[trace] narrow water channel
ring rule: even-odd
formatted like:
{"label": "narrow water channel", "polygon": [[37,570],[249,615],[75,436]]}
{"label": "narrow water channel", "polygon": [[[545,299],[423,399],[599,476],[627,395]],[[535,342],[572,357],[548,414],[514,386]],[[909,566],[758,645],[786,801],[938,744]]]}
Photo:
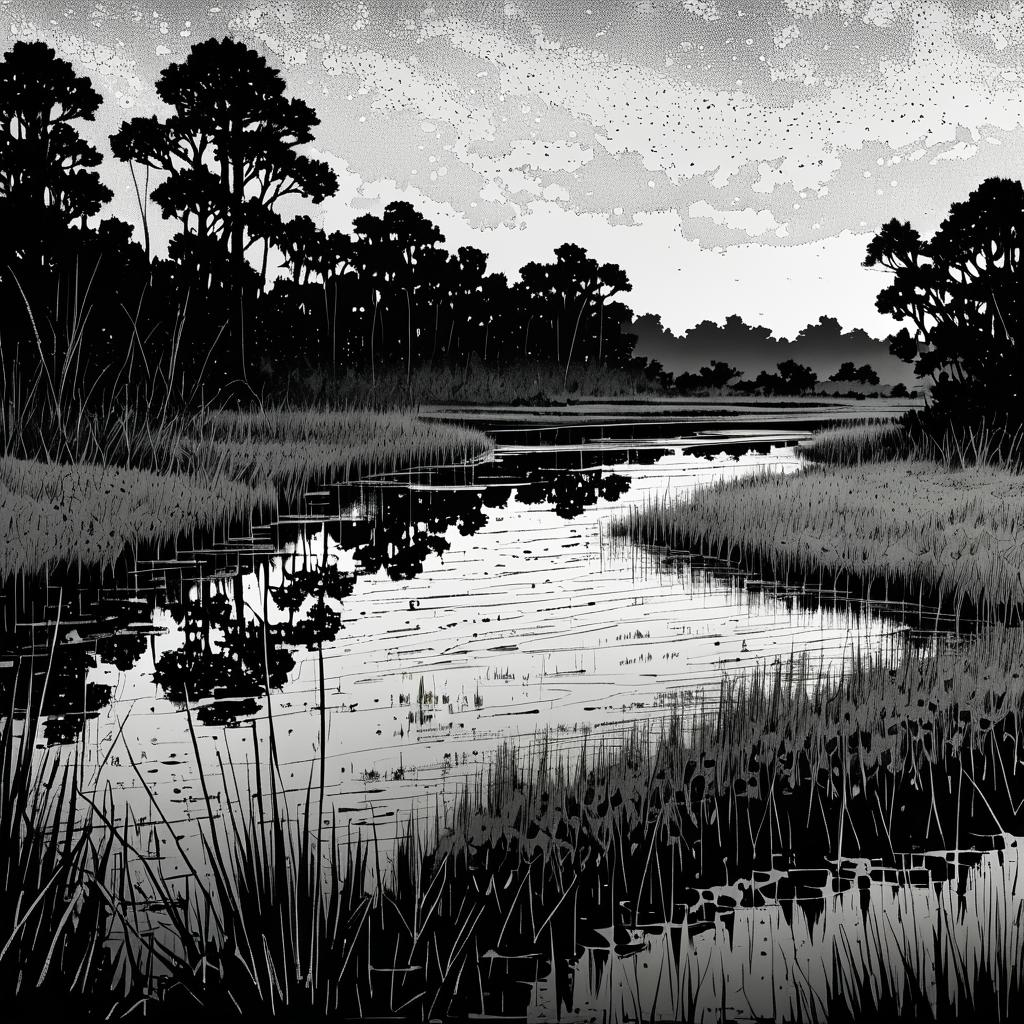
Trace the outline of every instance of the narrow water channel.
{"label": "narrow water channel", "polygon": [[[646,503],[747,474],[799,472],[802,429],[778,424],[709,431],[653,424],[615,429],[497,430],[494,459],[472,467],[426,469],[339,487],[325,482],[263,522],[230,524],[214,537],[179,539],[173,551],[142,552],[104,576],[58,574],[13,585],[7,594],[0,681],[20,709],[41,700],[49,756],[78,757],[87,785],[128,809],[139,850],[169,860],[158,834],[169,825],[191,856],[200,854],[199,823],[207,811],[196,751],[213,804],[250,801],[266,783],[272,741],[295,813],[322,770],[327,818],[382,839],[402,834],[412,817],[443,827],[464,787],[485,772],[500,747],[537,748],[571,762],[581,748],[615,744],[670,714],[713,707],[723,675],[804,655],[818,671],[835,675],[858,653],[898,654],[904,635],[928,645],[918,610],[887,602],[859,603],[819,589],[779,586],[729,565],[682,553],[645,551],[615,533],[613,526]],[[945,899],[1017,906],[1016,849],[1009,837],[993,836],[989,852],[909,853],[884,868],[868,860],[850,861],[822,882],[819,864],[797,884],[792,863],[695,894],[684,914],[626,935],[598,928],[574,958],[524,963],[488,954],[489,995],[498,1015],[528,1013],[529,1019],[632,1019],[690,1014],[690,1002],[731,1007],[740,1018],[775,1014],[797,971],[824,984],[825,954],[841,934],[869,935]],[[714,975],[737,983],[709,982],[697,999],[697,980]]]}
{"label": "narrow water channel", "polygon": [[568,753],[583,742],[609,742],[671,709],[714,701],[723,673],[803,652],[825,671],[836,672],[853,652],[874,649],[907,626],[884,604],[869,610],[773,589],[726,566],[705,565],[683,556],[656,556],[612,535],[614,523],[645,503],[744,474],[797,472],[796,432],[753,428],[674,435],[658,425],[655,436],[607,437],[598,432],[498,433],[493,461],[471,468],[425,470],[366,481],[357,487],[314,486],[300,510],[284,508],[267,523],[231,527],[226,536],[179,543],[173,558],[138,559],[105,580],[51,577],[8,600],[32,608],[7,633],[6,680],[48,672],[45,735],[52,745],[78,749],[96,784],[112,786],[144,813],[152,789],[188,819],[200,800],[187,722],[190,714],[205,764],[229,752],[240,767],[264,762],[271,718],[286,782],[300,791],[323,756],[331,804],[356,825],[387,827],[429,804],[431,815],[505,743],[528,744],[543,734]]}

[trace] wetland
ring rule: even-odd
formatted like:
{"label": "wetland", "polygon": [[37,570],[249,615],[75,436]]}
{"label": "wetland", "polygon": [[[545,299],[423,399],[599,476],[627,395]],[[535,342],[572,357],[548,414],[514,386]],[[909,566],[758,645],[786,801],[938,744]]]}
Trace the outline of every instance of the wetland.
{"label": "wetland", "polygon": [[[453,464],[388,469],[338,481],[324,474],[214,525],[140,543],[109,566],[58,566],[8,580],[1,665],[9,762],[71,786],[75,826],[103,856],[104,888],[119,905],[92,908],[108,923],[94,956],[124,989],[117,1013],[241,1012],[274,996],[279,1012],[426,1019],[679,1020],[838,1019],[854,1004],[943,1017],[984,996],[1006,1009],[1011,993],[984,984],[1019,957],[1017,729],[1021,651],[1018,626],[925,577],[822,564],[709,541],[717,530],[644,534],[638,524],[836,470],[811,465],[802,448],[824,425],[861,417],[862,402],[647,413],[625,407],[552,413],[475,410],[469,418],[492,439],[493,452]],[[38,806],[62,821],[52,788]]]}

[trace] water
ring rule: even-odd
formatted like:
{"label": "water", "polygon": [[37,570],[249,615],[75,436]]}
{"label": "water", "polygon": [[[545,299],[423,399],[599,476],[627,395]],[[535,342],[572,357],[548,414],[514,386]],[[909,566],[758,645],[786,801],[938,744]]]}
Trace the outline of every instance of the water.
{"label": "water", "polygon": [[[466,783],[480,776],[503,744],[527,747],[541,740],[570,762],[583,745],[615,744],[643,725],[679,711],[713,704],[723,675],[803,654],[833,676],[858,652],[895,652],[919,622],[918,610],[884,602],[857,604],[826,590],[778,587],[722,563],[641,549],[613,533],[614,524],[648,501],[750,473],[797,473],[799,428],[777,424],[713,430],[659,423],[599,429],[497,430],[494,460],[483,465],[391,475],[353,486],[313,485],[299,508],[285,507],[264,522],[229,524],[216,536],[179,539],[173,550],[141,551],[107,575],[59,574],[8,589],[0,681],[21,708],[42,701],[45,740],[58,758],[76,753],[94,790],[110,792],[136,823],[137,848],[175,864],[150,824],[164,817],[190,856],[199,855],[199,821],[208,812],[197,769],[197,751],[214,807],[248,801],[269,785],[271,726],[289,806],[298,814],[323,770],[326,817],[382,838],[402,832],[411,816],[444,824]],[[607,1019],[681,1013],[680,974],[713,960],[743,984],[701,995],[710,1008],[727,1003],[741,1016],[771,1013],[772,987],[787,980],[800,956],[804,973],[823,977],[822,955],[842,929],[867,928],[866,891],[873,915],[899,915],[899,902],[960,898],[1004,867],[1002,852],[956,862],[990,874],[931,873],[917,896],[907,874],[896,886],[877,864],[851,861],[849,884],[786,900],[748,901],[739,883],[703,893],[701,914],[641,928],[625,944],[612,932],[558,964],[488,963],[500,1003],[514,987],[516,1011],[554,1020],[560,1012]],[[762,952],[790,963],[764,973]],[[676,979],[659,989],[652,977]]]}
{"label": "water", "polygon": [[[724,672],[804,651],[825,669],[838,670],[856,648],[874,647],[906,627],[896,616],[773,593],[743,576],[676,558],[658,559],[611,535],[613,523],[653,498],[756,472],[795,473],[801,464],[786,432],[749,430],[621,440],[576,431],[526,440],[500,435],[493,462],[471,469],[403,474],[351,487],[316,487],[300,513],[284,510],[271,521],[205,546],[179,545],[175,559],[139,559],[106,584],[63,580],[36,594],[35,614],[13,630],[6,671],[45,674],[54,627],[60,637],[48,686],[45,734],[52,743],[80,744],[87,769],[131,798],[141,813],[148,801],[147,787],[189,812],[199,798],[185,706],[191,710],[204,763],[214,765],[218,750],[236,750],[239,765],[265,763],[271,715],[286,782],[301,789],[324,754],[329,797],[356,825],[399,819],[428,798],[445,803],[505,742],[527,743],[544,730],[568,751],[583,740],[611,740],[679,705],[713,698]],[[144,784],[130,762],[145,763]]]}

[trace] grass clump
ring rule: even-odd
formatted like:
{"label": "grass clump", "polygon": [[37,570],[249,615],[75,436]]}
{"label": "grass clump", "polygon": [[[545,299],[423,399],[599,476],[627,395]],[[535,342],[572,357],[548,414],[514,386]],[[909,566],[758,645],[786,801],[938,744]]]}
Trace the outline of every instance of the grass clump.
{"label": "grass clump", "polygon": [[[490,441],[478,431],[421,421],[409,412],[385,413],[323,409],[275,410],[209,414],[195,431],[165,433],[172,444],[148,449],[148,455],[127,466],[105,462],[42,461],[10,457],[0,458],[0,576],[33,571],[58,561],[111,565],[127,547],[170,539],[184,532],[204,530],[273,505],[281,491],[291,493],[316,474],[336,474],[340,480],[406,466],[458,462],[480,457],[490,450]],[[149,468],[156,453],[159,468]]]}
{"label": "grass clump", "polygon": [[185,530],[206,528],[271,503],[277,495],[269,480],[258,485],[236,481],[229,477],[211,478],[198,474],[166,473],[91,464],[49,464],[8,458],[0,460],[0,577],[29,572],[59,561],[108,566],[129,546],[172,538]]}
{"label": "grass clump", "polygon": [[1024,495],[1018,474],[1001,468],[979,467],[951,470],[925,460],[897,460],[849,466],[812,467],[799,474],[766,474],[718,484],[698,491],[689,499],[656,501],[618,527],[640,542],[687,549],[715,556],[737,557],[778,577],[839,578],[862,582],[870,593],[871,583],[912,594],[924,588],[959,605],[967,600],[975,609],[1017,607],[1024,601]]}
{"label": "grass clump", "polygon": [[249,480],[268,478],[279,484],[325,472],[335,473],[341,482],[358,475],[393,471],[402,467],[461,464],[488,454],[492,443],[478,431],[420,419],[411,410],[376,411],[278,407],[213,415],[208,444],[222,472],[233,479]]}
{"label": "grass clump", "polygon": [[966,1020],[984,1020],[999,1024],[1015,1021],[1024,991],[1024,905],[1007,906],[1006,890],[989,882],[975,897],[974,910],[980,923],[976,935],[965,934],[964,912],[947,893],[933,897],[925,915],[913,910],[894,921],[887,915],[865,931],[865,940],[854,946],[844,934],[832,950],[832,971],[824,994],[802,993],[808,1019],[848,1024],[870,1019],[950,1024]]}
{"label": "grass clump", "polygon": [[905,428],[898,422],[873,420],[825,429],[815,434],[811,439],[800,444],[799,450],[807,459],[820,463],[847,465],[890,460],[909,457],[913,450],[913,444]]}
{"label": "grass clump", "polygon": [[39,717],[17,722],[10,706],[0,718],[0,992],[6,1020],[58,1019],[71,1007],[83,1015],[93,1011],[109,1012],[132,986],[124,959],[116,956],[119,945],[111,942],[119,922],[113,899],[105,885],[116,843],[113,833],[97,825],[82,794],[76,761],[62,765],[35,756]]}
{"label": "grass clump", "polygon": [[938,422],[931,410],[908,412],[897,421],[873,420],[823,430],[799,446],[802,454],[815,462],[833,465],[850,465],[899,459],[912,459],[933,462],[947,469],[961,469],[971,467],[1000,467],[1017,470],[1024,455],[1024,428],[1014,427],[1008,422],[989,423],[984,420],[972,425]]}
{"label": "grass clump", "polygon": [[[808,861],[845,856],[883,856],[930,841],[949,849],[968,831],[968,814],[949,790],[948,780],[957,777],[962,759],[974,760],[970,776],[994,788],[972,811],[978,831],[1010,831],[1023,810],[1014,800],[1012,752],[1024,699],[1024,640],[1017,629],[1000,627],[930,653],[902,645],[882,654],[856,658],[845,672],[831,677],[803,655],[725,676],[714,701],[678,711],[652,734],[633,733],[624,744],[571,767],[553,762],[547,752],[509,750],[496,761],[485,783],[466,803],[465,835],[474,846],[502,835],[536,839],[535,847],[548,846],[570,820],[587,834],[610,835],[621,807],[630,833],[646,821],[642,808],[658,804],[657,827],[690,852],[690,885],[699,861],[707,883],[743,876],[771,851],[799,850]],[[900,816],[888,811],[903,805]]]}

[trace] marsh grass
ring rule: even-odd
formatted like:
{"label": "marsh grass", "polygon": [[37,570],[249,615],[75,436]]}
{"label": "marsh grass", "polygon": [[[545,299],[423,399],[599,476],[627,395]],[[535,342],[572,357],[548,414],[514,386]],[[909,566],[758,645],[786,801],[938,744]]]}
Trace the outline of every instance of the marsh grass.
{"label": "marsh grass", "polygon": [[83,346],[85,327],[94,298],[85,280],[66,297],[67,316],[61,326],[40,324],[25,298],[37,352],[32,371],[0,359],[0,577],[37,570],[59,560],[108,566],[128,546],[210,526],[268,505],[279,492],[293,498],[312,475],[334,473],[342,479],[419,464],[460,462],[486,454],[492,447],[486,436],[471,430],[421,422],[402,408],[372,411],[365,391],[354,391],[345,405],[267,409],[249,392],[250,411],[223,409],[223,396],[205,396],[201,377],[188,381],[179,366],[187,320],[178,316],[169,352],[154,360],[132,322],[125,364],[99,372],[89,366]]}
{"label": "marsh grass", "polygon": [[949,470],[972,468],[1003,468],[1013,472],[1020,472],[1024,446],[1024,427],[982,421],[973,425],[949,424],[940,429],[934,428],[920,412],[911,412],[898,421],[873,419],[823,430],[799,446],[801,453],[811,461],[832,465],[846,465],[897,460],[912,460],[933,462]]}
{"label": "marsh grass", "polygon": [[[34,571],[58,561],[108,566],[127,548],[143,543],[167,540],[186,532],[205,530],[273,506],[280,495],[291,501],[311,478],[328,475],[339,480],[412,466],[463,463],[487,455],[492,445],[482,433],[445,424],[421,422],[411,413],[321,409],[208,413],[194,431],[163,428],[162,440],[151,436],[146,455],[127,467],[109,459],[109,449],[100,462],[47,462],[9,457],[0,459],[0,576]],[[139,444],[128,444],[138,454]]]}
{"label": "marsh grass", "polygon": [[[608,833],[618,805],[629,810],[648,806],[658,790],[664,798],[660,814],[674,820],[676,837],[693,833],[693,816],[706,801],[738,830],[718,840],[755,858],[772,846],[789,850],[805,828],[779,834],[780,822],[759,830],[736,801],[779,799],[778,789],[808,792],[814,817],[842,797],[839,777],[856,781],[862,794],[856,806],[870,813],[874,787],[884,791],[887,807],[899,792],[942,784],[957,774],[955,761],[973,748],[979,758],[972,776],[1000,779],[1006,791],[982,810],[983,824],[1001,832],[1018,813],[1012,797],[1015,762],[1002,759],[1002,745],[1018,732],[1016,717],[1024,699],[1024,643],[1018,630],[999,627],[928,653],[901,645],[881,654],[855,655],[849,668],[837,677],[823,671],[808,657],[794,657],[725,677],[715,698],[681,708],[653,730],[634,730],[618,745],[559,761],[554,747],[505,750],[464,802],[463,830],[473,843],[500,835],[540,836],[543,845],[566,819],[578,818],[594,834]],[[956,837],[946,795],[936,792],[924,820],[887,822],[868,816],[857,841],[848,832],[844,854],[893,851],[896,834],[906,830],[908,838],[921,825],[941,844]],[[836,857],[837,820],[822,816],[818,853]],[[709,852],[712,841],[704,834],[706,862],[720,864]],[[848,802],[843,815],[849,820],[855,806]]]}
{"label": "marsh grass", "polygon": [[978,928],[968,928],[964,900],[946,891],[935,895],[924,914],[919,911],[876,920],[856,945],[842,934],[833,949],[831,976],[823,993],[799,992],[809,1020],[848,1024],[869,1019],[912,1020],[944,1024],[967,1020],[985,1020],[1000,1024],[1018,1019],[1020,1001],[1024,996],[1024,903],[1007,901],[1008,888],[987,881],[970,910]]}
{"label": "marsh grass", "polygon": [[108,1008],[118,1002],[118,987],[124,988],[125,968],[117,963],[107,942],[118,918],[105,885],[115,845],[114,835],[95,826],[81,790],[77,759],[64,764],[34,756],[39,727],[38,717],[17,722],[10,707],[0,719],[0,993],[8,1019],[27,1019],[29,1015],[56,1018],[72,1004],[82,1013]]}
{"label": "marsh grass", "polygon": [[1006,614],[1024,601],[1024,533],[1024,494],[1018,474],[1002,468],[977,466],[952,471],[930,461],[912,459],[862,463],[856,466],[812,466],[797,474],[764,474],[702,488],[685,500],[657,499],[618,525],[619,531],[642,543],[733,559],[778,578],[843,579],[878,597],[890,588],[906,594],[926,593],[959,609],[966,601],[984,616]]}
{"label": "marsh grass", "polygon": [[48,464],[7,458],[0,461],[0,577],[32,572],[55,561],[111,566],[124,550],[144,542],[168,540],[187,530],[208,529],[256,509],[273,505],[277,493],[270,480],[258,484],[238,482],[228,477],[210,478],[197,474],[164,473],[93,464]]}
{"label": "marsh grass", "polygon": [[811,439],[800,443],[799,451],[807,459],[821,463],[847,465],[907,458],[915,453],[915,446],[904,427],[895,421],[877,419],[829,428],[815,433]]}
{"label": "marsh grass", "polygon": [[[700,891],[779,865],[840,865],[853,856],[897,863],[901,849],[958,848],[966,835],[1011,832],[1022,816],[1014,757],[1020,738],[1022,645],[1018,631],[1002,629],[928,653],[905,650],[856,660],[845,674],[832,678],[804,657],[725,678],[715,701],[681,710],[657,726],[569,757],[554,744],[502,751],[487,771],[468,786],[448,828],[414,823],[391,851],[383,851],[373,832],[341,835],[312,773],[299,807],[290,807],[272,754],[262,798],[209,809],[202,832],[211,883],[193,869],[192,903],[178,921],[177,947],[185,951],[153,1012],[245,1016],[270,1006],[278,1016],[451,1019],[497,1011],[527,1014],[529,974],[551,973],[558,989],[560,965],[586,945],[629,955],[638,929],[653,926],[701,927]],[[238,788],[233,769],[220,762],[212,771],[225,789]],[[693,977],[679,989],[679,1012],[696,1000]],[[786,897],[784,881],[771,897],[748,885],[749,902]],[[855,964],[843,967],[836,985],[856,984]]]}
{"label": "marsh grass", "polygon": [[294,389],[301,400],[326,400],[333,404],[349,404],[369,401],[376,406],[399,407],[424,403],[507,404],[555,404],[597,398],[623,398],[666,394],[661,387],[642,373],[593,365],[574,364],[568,369],[557,363],[515,362],[499,367],[472,362],[468,367],[426,366],[414,369],[411,375],[391,370],[371,376],[365,372],[347,375],[334,380],[316,377],[297,382]]}
{"label": "marsh grass", "polygon": [[362,475],[389,472],[402,468],[469,463],[489,453],[492,443],[481,433],[461,427],[421,420],[411,411],[394,410],[383,412],[355,409],[324,408],[266,408],[246,412],[218,413],[212,417],[208,439],[201,442],[208,445],[224,473],[236,480],[256,480],[268,478],[279,484],[331,471],[341,483]]}
{"label": "marsh grass", "polygon": [[[51,785],[51,775],[30,775],[30,755],[5,759],[23,773],[4,807],[3,856],[20,864],[20,891],[53,893],[54,901],[41,900],[24,963],[53,946],[63,958],[58,984],[96,1000],[111,987],[112,963],[120,965],[116,993],[98,1007],[153,1019],[232,1019],[270,1014],[287,1019],[463,1019],[470,1015],[529,1015],[532,981],[551,975],[557,1000],[573,1005],[566,966],[586,946],[628,957],[644,927],[683,928],[673,1019],[693,1019],[710,983],[684,964],[689,934],[707,926],[701,891],[752,878],[759,868],[784,867],[775,892],[745,882],[744,907],[794,897],[785,868],[824,865],[826,877],[855,856],[896,864],[903,849],[964,849],[966,836],[1007,833],[1024,824],[1018,778],[1024,645],[1018,629],[998,629],[927,652],[897,645],[881,654],[854,658],[845,673],[833,677],[804,656],[725,676],[715,700],[681,706],[662,722],[570,755],[552,741],[526,749],[504,748],[485,773],[469,783],[450,821],[414,820],[393,847],[385,850],[372,830],[341,830],[316,765],[298,794],[283,785],[273,738],[255,799],[227,753],[204,765],[189,705],[185,712],[200,778],[202,860],[188,858],[154,791],[149,825],[163,833],[164,856],[154,861],[137,848],[138,823],[116,823],[109,802],[78,804],[72,766],[67,787]],[[840,1007],[855,998],[881,1008],[909,1006],[903,990],[927,983],[929,963],[902,959],[899,945],[883,935],[876,954],[834,949],[832,989],[806,996],[817,1015],[801,1019],[843,1020]],[[1021,953],[986,924],[1007,955],[983,968],[947,949],[942,965],[960,1007],[984,1005],[990,983],[1005,1003]],[[131,920],[139,900],[165,908],[159,930]],[[907,950],[932,941],[932,919],[907,922]],[[876,959],[891,964],[892,999],[879,985]],[[123,867],[110,871],[112,847]],[[115,881],[141,878],[144,889]]]}

